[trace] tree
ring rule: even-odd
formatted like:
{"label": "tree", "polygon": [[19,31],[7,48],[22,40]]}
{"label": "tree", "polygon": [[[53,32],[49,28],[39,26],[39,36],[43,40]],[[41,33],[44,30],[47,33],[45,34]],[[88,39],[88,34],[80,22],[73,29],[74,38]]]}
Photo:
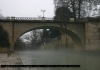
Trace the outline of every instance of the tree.
{"label": "tree", "polygon": [[42,36],[42,32],[41,29],[38,29],[34,30],[31,32],[32,38],[31,42],[32,44],[31,48],[34,49],[39,49],[39,48],[41,45]]}
{"label": "tree", "polygon": [[49,32],[49,38],[55,38],[61,36],[61,32],[57,30],[54,30],[50,29]]}
{"label": "tree", "polygon": [[61,36],[61,32],[60,31],[51,29],[47,30],[48,29],[43,29],[43,31],[42,40],[47,38],[51,38],[51,39]]}
{"label": "tree", "polygon": [[[30,35],[29,33],[27,33],[22,36],[16,41],[14,49],[17,50],[27,50],[25,49],[29,50],[33,50],[40,49],[41,45],[42,44],[46,43],[47,44],[48,43],[55,38],[60,36],[61,34],[61,32],[57,30],[47,29],[35,29],[37,30],[30,31]],[[25,42],[27,41],[31,41],[30,42],[29,44],[25,44],[29,42]],[[25,39],[26,41],[24,41]],[[23,39],[24,39],[24,40],[23,41]]]}
{"label": "tree", "polygon": [[[89,15],[92,13],[93,14],[96,12],[93,13],[92,12],[93,12],[92,8],[96,8],[98,7],[96,6],[100,4],[100,0],[54,0],[54,4],[57,4],[55,6],[56,10],[57,8],[63,6],[69,8],[73,13],[75,20],[77,18],[78,19],[86,17],[88,17],[88,15],[87,13],[89,13]],[[98,11],[99,13],[99,9],[97,9]],[[90,18],[91,16],[89,16]],[[96,9],[94,9],[94,10],[95,10]],[[98,13],[98,15],[99,15],[99,14]]]}
{"label": "tree", "polygon": [[73,17],[72,13],[68,8],[64,7],[60,7],[56,9],[58,10],[55,11],[55,15],[54,20],[64,22],[69,21],[70,18]]}
{"label": "tree", "polygon": [[0,17],[4,17],[3,16],[1,12],[1,9],[0,11]]}
{"label": "tree", "polygon": [[9,48],[10,46],[8,35],[7,30],[6,32],[0,24],[0,47],[4,48],[5,47]]}
{"label": "tree", "polygon": [[44,38],[48,38],[49,31],[48,33],[47,29],[43,29],[42,36],[42,41]]}
{"label": "tree", "polygon": [[18,51],[21,50],[25,50],[25,44],[20,37],[16,42],[14,48],[14,50]]}

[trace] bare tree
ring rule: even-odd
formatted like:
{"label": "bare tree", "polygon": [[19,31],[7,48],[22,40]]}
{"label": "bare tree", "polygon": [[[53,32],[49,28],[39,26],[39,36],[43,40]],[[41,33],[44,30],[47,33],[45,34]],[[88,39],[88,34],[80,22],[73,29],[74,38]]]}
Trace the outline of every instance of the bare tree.
{"label": "bare tree", "polygon": [[[84,17],[88,17],[92,12],[90,13],[90,11],[93,11],[92,8],[95,8],[94,10],[99,11],[99,9],[96,10],[97,7],[97,5],[100,5],[100,0],[54,0],[54,4],[57,4],[55,5],[56,10],[59,7],[63,6],[69,8],[73,12],[74,18],[76,19],[77,18],[77,19],[84,18]],[[99,14],[97,14],[98,16]],[[89,15],[87,16],[87,15]],[[95,13],[95,12],[94,12]],[[88,13],[88,14],[87,13]],[[90,16],[91,17],[91,16]]]}
{"label": "bare tree", "polygon": [[4,17],[3,16],[1,12],[1,9],[0,11],[0,17]]}

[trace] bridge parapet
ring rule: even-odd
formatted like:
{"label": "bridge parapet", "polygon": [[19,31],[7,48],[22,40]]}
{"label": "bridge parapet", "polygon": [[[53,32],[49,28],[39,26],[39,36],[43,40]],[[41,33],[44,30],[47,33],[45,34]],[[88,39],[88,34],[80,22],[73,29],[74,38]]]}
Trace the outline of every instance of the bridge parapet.
{"label": "bridge parapet", "polygon": [[42,19],[47,20],[55,20],[51,17],[0,17],[0,20],[44,20]]}
{"label": "bridge parapet", "polygon": [[[52,17],[0,17],[0,20],[5,20],[3,21],[10,20],[20,20],[18,21],[23,20],[29,21],[34,20],[53,20],[55,19]],[[70,20],[69,21],[65,21],[65,22],[75,22],[73,21],[78,22],[82,22],[86,21],[84,22],[89,21],[93,21],[91,22],[96,21],[100,21],[100,17],[86,17],[88,18],[84,18],[73,20],[75,18],[70,18]],[[58,20],[56,20],[54,21],[64,22],[64,21]]]}
{"label": "bridge parapet", "polygon": [[68,21],[54,20],[54,18],[52,17],[0,17],[0,21],[9,21],[13,22],[11,21],[21,22],[19,21],[24,22],[49,22],[60,23],[58,22],[63,23],[71,23],[69,22],[73,23],[76,22],[74,23],[79,22],[79,23],[82,22],[86,22],[88,20],[83,20],[85,19],[81,20],[83,19],[75,21],[73,18],[69,18],[71,19]]}
{"label": "bridge parapet", "polygon": [[44,20],[52,20],[54,19],[50,17],[15,17],[15,20],[42,20],[44,18]]}

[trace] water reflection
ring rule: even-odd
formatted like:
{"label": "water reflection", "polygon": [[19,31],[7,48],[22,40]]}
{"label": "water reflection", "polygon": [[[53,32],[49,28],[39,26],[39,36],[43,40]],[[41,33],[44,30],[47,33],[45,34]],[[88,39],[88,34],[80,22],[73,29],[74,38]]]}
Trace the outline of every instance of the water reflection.
{"label": "water reflection", "polygon": [[87,51],[89,52],[85,51],[80,52],[70,51],[22,51],[24,52],[19,52],[22,59],[23,60],[25,61],[26,59],[26,64],[30,64],[34,65],[32,64],[39,65],[80,65],[80,67],[78,68],[72,68],[74,67],[70,68],[72,67],[68,68],[69,67],[63,68],[39,68],[39,70],[100,70],[100,65],[99,67],[100,63],[100,52],[91,51],[93,52],[91,52]]}

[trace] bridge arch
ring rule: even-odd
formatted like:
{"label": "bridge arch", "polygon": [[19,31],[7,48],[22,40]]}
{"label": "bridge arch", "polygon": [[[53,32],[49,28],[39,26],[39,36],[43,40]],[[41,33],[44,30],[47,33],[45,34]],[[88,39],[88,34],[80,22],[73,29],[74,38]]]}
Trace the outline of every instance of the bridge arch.
{"label": "bridge arch", "polygon": [[84,46],[81,39],[78,37],[78,35],[73,32],[72,31],[65,28],[58,27],[54,26],[39,26],[41,27],[37,27],[27,30],[29,31],[26,31],[19,36],[16,40],[14,44],[14,46],[18,38],[27,32],[32,31],[30,30],[41,29],[51,29],[58,30],[70,36],[75,43],[75,44],[77,48],[76,50],[83,50],[84,48]]}

